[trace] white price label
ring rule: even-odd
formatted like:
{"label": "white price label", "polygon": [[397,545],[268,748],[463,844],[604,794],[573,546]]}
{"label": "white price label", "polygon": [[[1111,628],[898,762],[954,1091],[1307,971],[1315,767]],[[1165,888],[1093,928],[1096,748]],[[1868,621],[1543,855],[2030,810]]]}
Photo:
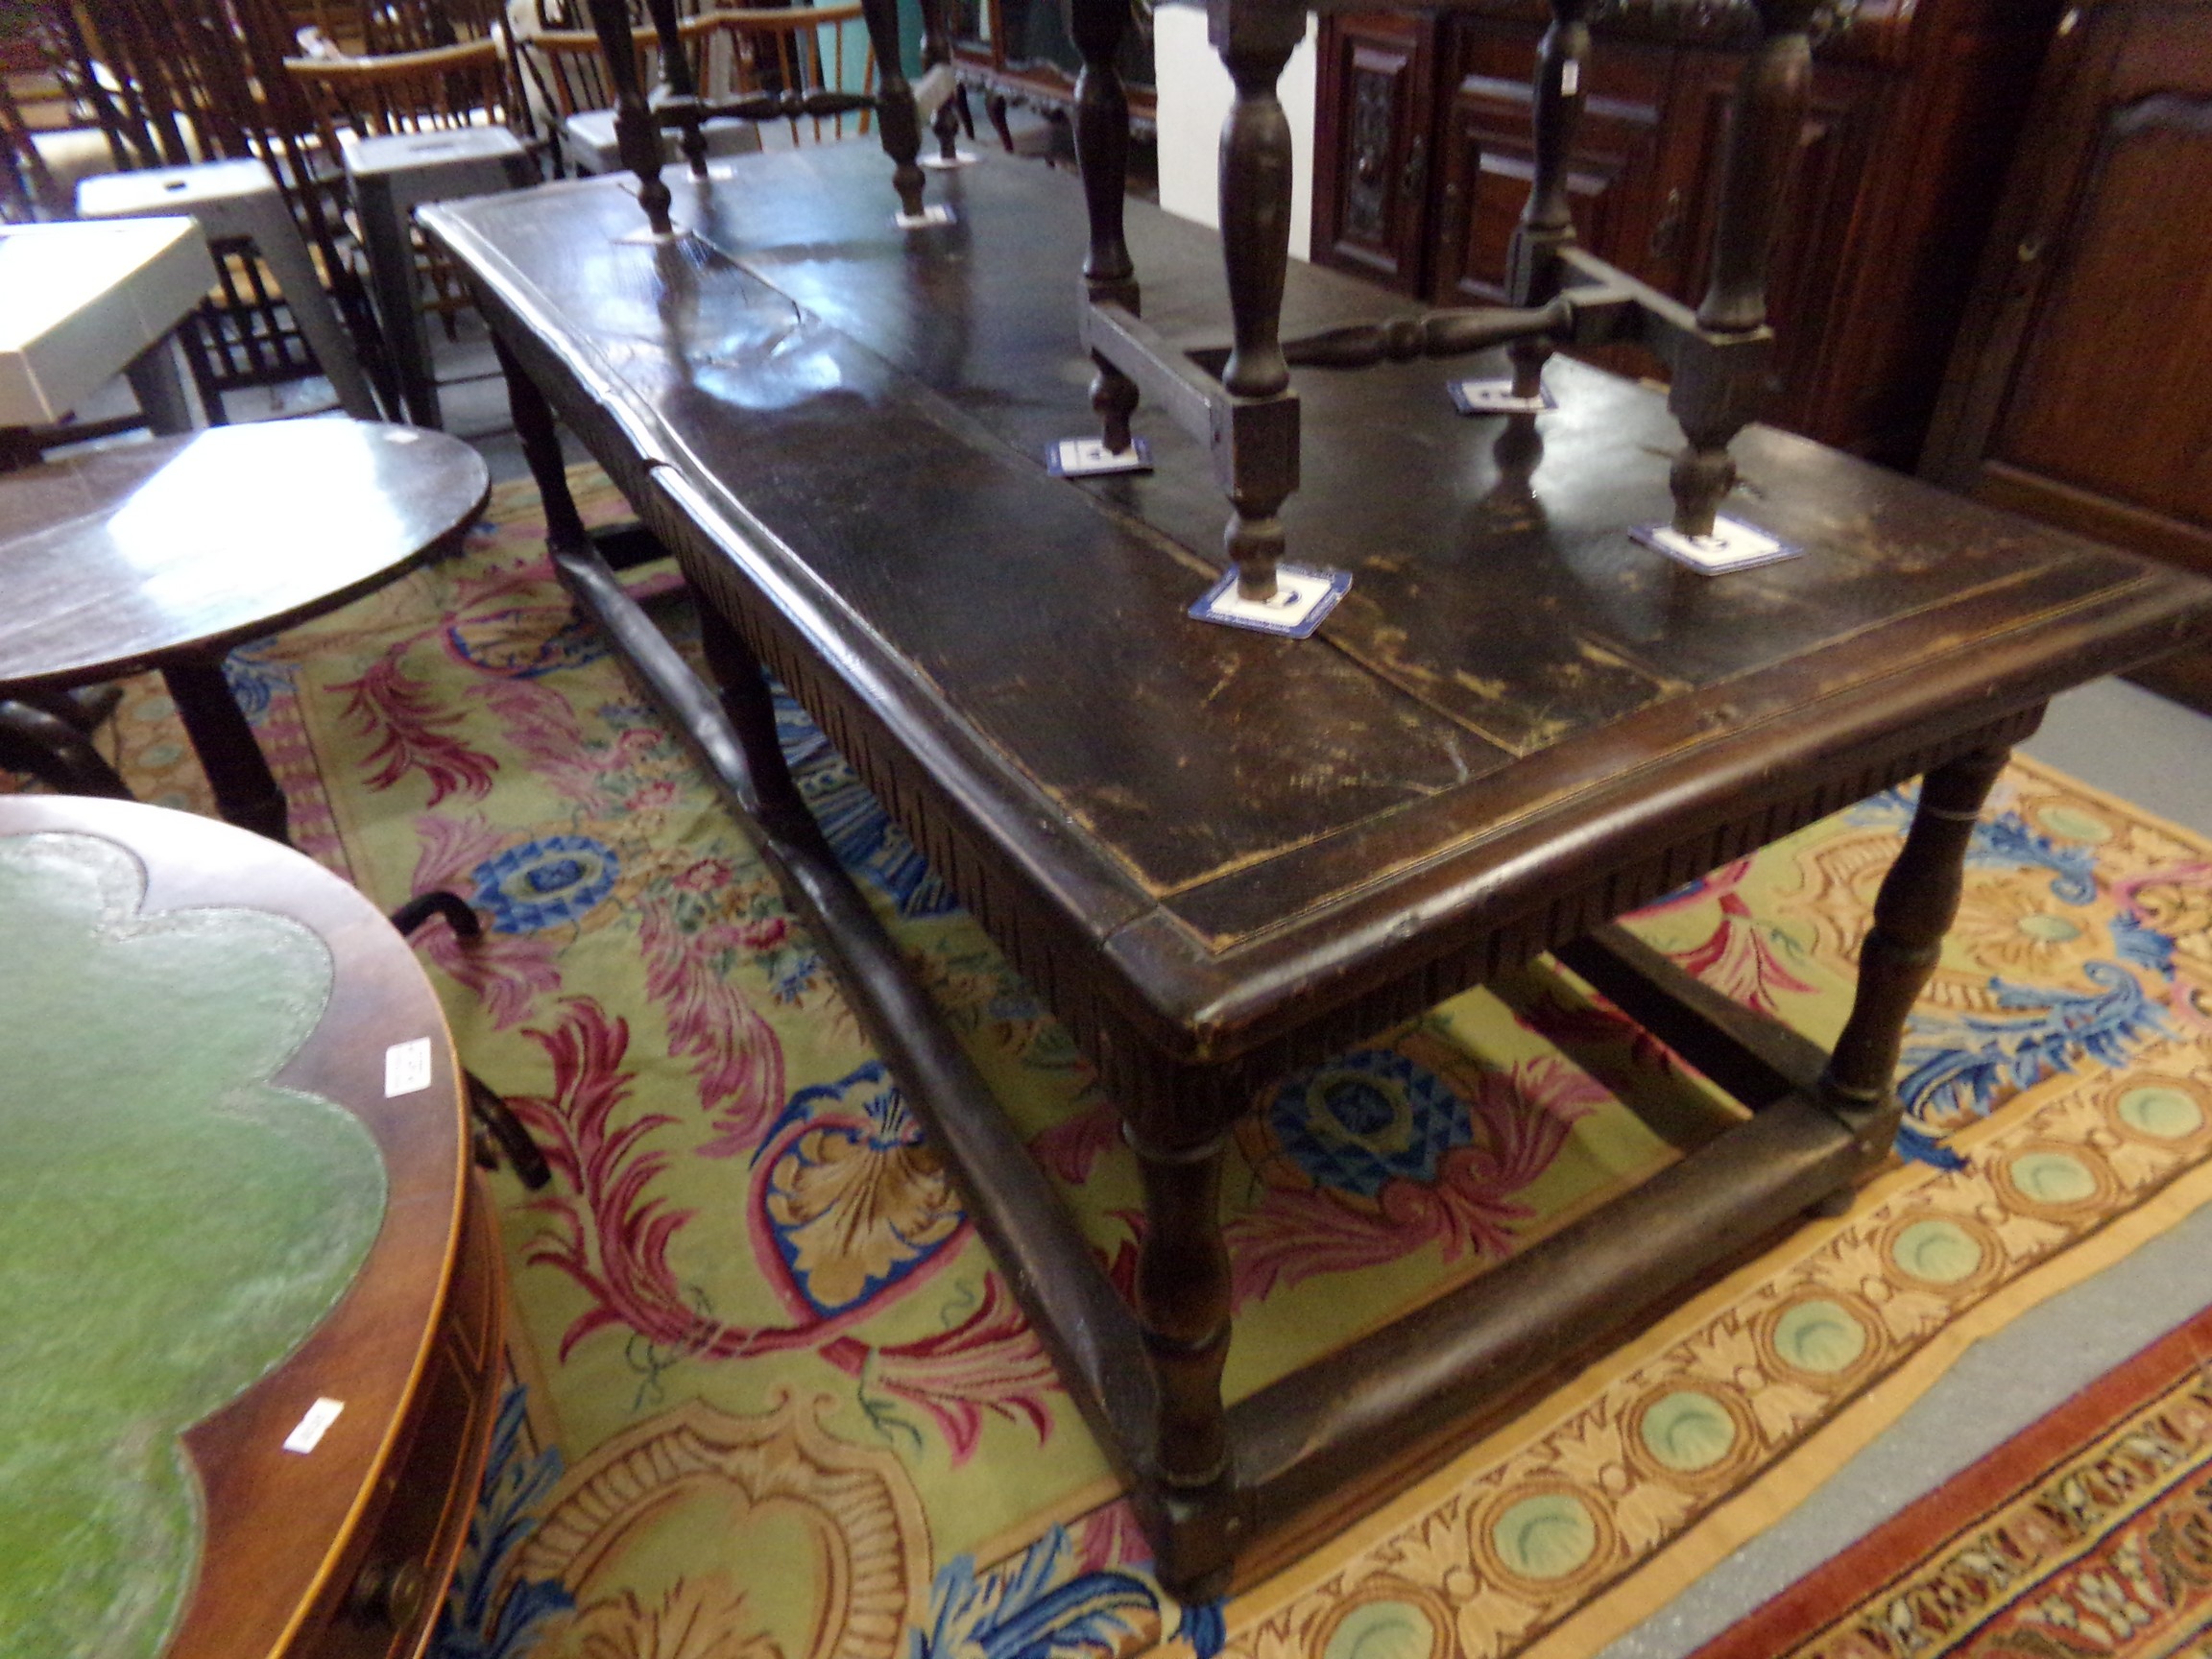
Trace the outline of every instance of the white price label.
{"label": "white price label", "polygon": [[305,1455],[312,1452],[344,1409],[344,1403],[327,1398],[318,1398],[282,1443],[283,1451]]}
{"label": "white price label", "polygon": [[426,1090],[432,1082],[433,1067],[431,1041],[427,1036],[390,1046],[386,1050],[385,1094],[388,1099]]}

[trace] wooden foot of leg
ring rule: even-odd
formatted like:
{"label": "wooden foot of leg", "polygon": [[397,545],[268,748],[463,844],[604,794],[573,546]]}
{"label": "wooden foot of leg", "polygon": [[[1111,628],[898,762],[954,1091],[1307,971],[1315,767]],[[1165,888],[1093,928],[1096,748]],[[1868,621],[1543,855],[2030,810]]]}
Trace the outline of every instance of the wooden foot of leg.
{"label": "wooden foot of leg", "polygon": [[1238,574],[1238,597],[1261,602],[1274,597],[1277,589],[1277,571],[1286,538],[1280,520],[1271,515],[1248,517],[1240,512],[1233,514],[1224,535],[1224,549]]}
{"label": "wooden foot of leg", "polygon": [[1719,505],[1737,482],[1737,470],[1727,446],[1732,434],[1691,433],[1690,442],[1674,460],[1669,480],[1675,506],[1672,526],[1679,534],[1702,538],[1712,536]]}
{"label": "wooden foot of leg", "polygon": [[1103,439],[1108,448],[1117,454],[1126,451],[1132,443],[1131,420],[1140,400],[1140,391],[1136,383],[1104,357],[1094,353],[1094,373],[1091,388],[1091,402],[1100,421]]}

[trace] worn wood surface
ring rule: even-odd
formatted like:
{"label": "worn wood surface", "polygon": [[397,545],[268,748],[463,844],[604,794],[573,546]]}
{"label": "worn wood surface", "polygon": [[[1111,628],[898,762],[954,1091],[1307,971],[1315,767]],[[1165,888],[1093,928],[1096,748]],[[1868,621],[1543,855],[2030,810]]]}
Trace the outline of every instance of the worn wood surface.
{"label": "worn wood surface", "polygon": [[[431,220],[527,329],[519,352],[585,395],[575,419],[646,463],[668,461],[773,539],[699,571],[752,634],[802,636],[862,688],[817,698],[834,725],[856,715],[929,738],[962,830],[1020,868],[1071,933],[1106,952],[1163,1041],[1192,1056],[1232,1054],[1293,1003],[1301,1013],[1577,889],[1596,866],[1629,863],[1971,727],[2186,636],[2204,616],[2207,589],[1758,427],[1741,439],[1744,515],[1811,550],[1806,558],[1711,581],[1628,541],[1626,526],[1666,518],[1671,423],[1652,394],[1562,362],[1534,486],[1540,513],[1492,516],[1494,425],[1455,417],[1430,364],[1303,376],[1309,477],[1286,512],[1299,544],[1356,572],[1355,588],[1317,642],[1300,645],[1204,627],[1180,615],[1218,565],[1216,493],[1196,447],[1160,431],[1154,475],[1073,486],[1044,475],[1043,446],[1087,429],[1090,373],[1070,322],[1085,232],[1074,182],[998,158],[945,180],[961,222],[919,236],[898,232],[866,186],[868,153],[849,147],[747,160],[748,180],[679,199],[698,237],[671,251],[622,243],[634,200],[592,182],[434,209]],[[1132,203],[1128,222],[1155,326],[1227,334],[1214,239]],[[1301,268],[1286,325],[1300,332],[1374,314],[1371,289]],[[905,818],[900,758],[881,756],[888,805]]]}
{"label": "worn wood surface", "polygon": [[[324,1018],[276,1081],[340,1104],[365,1124],[382,1156],[389,1187],[383,1224],[353,1285],[327,1317],[280,1367],[184,1436],[205,1503],[200,1574],[167,1659],[413,1653],[457,1560],[487,1447],[499,1364],[497,1259],[469,1173],[457,1064],[441,1007],[407,947],[363,897],[303,857],[213,821],[129,803],[0,796],[0,837],[57,831],[93,834],[126,848],[147,872],[146,915],[214,905],[257,908],[304,924],[331,948],[335,978]],[[389,1045],[427,1037],[432,1050],[429,1088],[387,1098],[384,1061]],[[345,1406],[311,1455],[285,1452],[280,1446],[318,1397]]]}

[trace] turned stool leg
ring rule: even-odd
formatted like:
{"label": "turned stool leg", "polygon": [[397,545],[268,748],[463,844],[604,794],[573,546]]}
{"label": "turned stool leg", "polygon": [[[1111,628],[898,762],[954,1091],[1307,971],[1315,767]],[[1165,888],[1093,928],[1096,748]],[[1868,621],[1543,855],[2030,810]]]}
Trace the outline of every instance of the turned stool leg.
{"label": "turned stool leg", "polygon": [[918,220],[924,209],[923,190],[926,177],[918,162],[921,142],[919,114],[913,91],[901,67],[897,0],[861,0],[864,22],[876,60],[878,79],[878,117],[881,148],[894,164],[893,180],[903,217]]}
{"label": "turned stool leg", "polygon": [[[1706,334],[1745,338],[1761,334],[1767,323],[1767,282],[1773,239],[1809,98],[1811,75],[1810,23],[1817,0],[1756,0],[1764,36],[1741,75],[1731,115],[1710,288],[1695,316]],[[1710,537],[1719,504],[1737,480],[1727,445],[1761,407],[1767,365],[1764,353],[1749,353],[1729,361],[1679,365],[1671,404],[1689,441],[1671,470],[1675,530],[1688,536]]]}
{"label": "turned stool leg", "polygon": [[[1232,318],[1233,349],[1221,374],[1224,389],[1241,399],[1287,398],[1290,379],[1279,334],[1286,272],[1292,187],[1290,130],[1276,90],[1281,72],[1303,36],[1305,12],[1247,0],[1214,11],[1210,34],[1234,84],[1235,98],[1219,142],[1220,220]],[[1274,425],[1266,442],[1238,445],[1230,493],[1234,514],[1225,531],[1224,549],[1237,569],[1238,596],[1254,601],[1273,598],[1285,534],[1276,514],[1296,485],[1298,428],[1292,418]]]}
{"label": "turned stool leg", "polygon": [[[922,0],[921,8],[924,27],[923,67],[926,77],[941,68],[948,74],[951,73],[953,60],[945,20],[943,0]],[[965,88],[955,84],[936,110],[930,126],[938,143],[938,160],[949,167],[958,162],[957,141],[966,109]],[[973,137],[973,123],[968,123],[969,137]]]}
{"label": "turned stool leg", "polygon": [[647,12],[657,34],[660,85],[647,102],[658,122],[673,117],[679,124],[679,141],[692,178],[706,179],[708,151],[697,86],[682,41],[675,0],[646,0]]}
{"label": "turned stool leg", "polygon": [[[1595,0],[1551,0],[1552,21],[1540,43],[1532,88],[1532,132],[1535,159],[1529,194],[1514,235],[1509,255],[1508,293],[1515,306],[1545,304],[1560,291],[1556,252],[1575,241],[1569,182],[1573,147],[1587,95],[1584,82],[1590,40],[1586,18]],[[1533,388],[1523,390],[1520,356],[1516,351],[1516,395],[1534,396]],[[1528,343],[1548,356],[1549,344],[1540,341]],[[1540,373],[1542,356],[1534,364]]]}
{"label": "turned stool leg", "polygon": [[1855,1004],[1821,1081],[1823,1094],[1857,1124],[1870,1159],[1886,1155],[1903,1112],[1893,1087],[1908,1018],[1939,961],[1941,943],[1956,915],[1962,889],[1964,860],[1982,806],[2008,757],[2008,750],[1974,751],[1927,773],[1908,839],[1879,889],[1872,926],[1861,950]]}
{"label": "turned stool leg", "polygon": [[128,800],[133,798],[122,780],[76,725],[45,709],[12,698],[0,698],[0,769],[31,776],[64,793]]}
{"label": "turned stool leg", "polygon": [[637,198],[655,236],[674,234],[669,211],[673,193],[661,178],[661,144],[659,129],[637,80],[633,36],[627,8],[620,0],[586,0],[613,84],[617,146],[621,162],[640,180]]}
{"label": "turned stool leg", "polygon": [[[1129,17],[1125,0],[1070,0],[1071,35],[1082,55],[1073,124],[1075,147],[1085,196],[1091,240],[1083,270],[1087,298],[1091,303],[1118,303],[1137,313],[1141,295],[1124,237],[1123,218],[1130,143],[1128,103],[1117,62]],[[1130,421],[1140,398],[1136,383],[1095,352],[1091,397],[1108,448],[1118,455],[1131,445]]]}

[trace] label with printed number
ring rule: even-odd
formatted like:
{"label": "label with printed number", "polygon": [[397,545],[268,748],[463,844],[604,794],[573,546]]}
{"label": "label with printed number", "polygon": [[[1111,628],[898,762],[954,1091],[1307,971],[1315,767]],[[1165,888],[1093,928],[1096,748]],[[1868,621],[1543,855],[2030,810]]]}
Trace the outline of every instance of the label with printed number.
{"label": "label with printed number", "polygon": [[427,1036],[390,1046],[386,1050],[385,1094],[388,1099],[425,1090],[430,1086],[433,1074],[432,1042]]}
{"label": "label with printed number", "polygon": [[1047,469],[1056,476],[1076,477],[1150,470],[1152,463],[1148,445],[1143,438],[1133,438],[1128,448],[1118,452],[1109,449],[1101,438],[1064,439],[1046,450]]}
{"label": "label with printed number", "polygon": [[282,1450],[302,1455],[313,1451],[344,1409],[344,1403],[325,1397],[317,1399],[282,1443]]}

